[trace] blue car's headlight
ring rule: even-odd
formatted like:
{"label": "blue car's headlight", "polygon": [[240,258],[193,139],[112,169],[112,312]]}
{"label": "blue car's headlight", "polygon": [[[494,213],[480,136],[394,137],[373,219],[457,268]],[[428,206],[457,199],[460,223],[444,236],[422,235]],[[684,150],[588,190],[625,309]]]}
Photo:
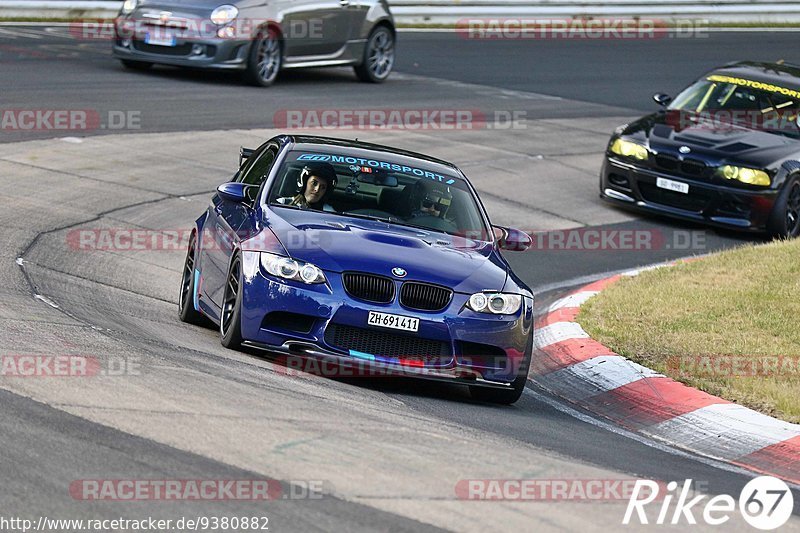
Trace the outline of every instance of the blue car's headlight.
{"label": "blue car's headlight", "polygon": [[277,277],[289,280],[300,281],[307,284],[324,283],[326,280],[324,273],[316,266],[310,263],[299,262],[291,258],[265,252],[261,252],[260,259],[262,267],[270,274]]}
{"label": "blue car's headlight", "polygon": [[474,293],[468,300],[467,307],[476,312],[496,314],[515,314],[519,309],[522,302],[522,296],[517,294],[497,293],[482,293]]}

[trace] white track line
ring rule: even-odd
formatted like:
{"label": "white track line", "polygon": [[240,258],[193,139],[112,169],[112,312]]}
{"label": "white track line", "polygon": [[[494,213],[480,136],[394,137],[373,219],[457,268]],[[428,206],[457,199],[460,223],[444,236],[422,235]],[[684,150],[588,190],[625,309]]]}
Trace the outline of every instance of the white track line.
{"label": "white track line", "polygon": [[575,308],[579,307],[589,299],[599,293],[599,291],[581,291],[565,297],[558,300],[549,307],[548,311],[551,312],[564,308]]}
{"label": "white track line", "polygon": [[[535,391],[526,387],[524,393],[560,412],[586,423],[637,442],[654,449],[676,456],[692,460],[714,468],[742,475],[749,478],[753,478],[763,475],[758,473],[711,458],[693,454],[653,440],[648,437],[623,429],[611,423],[600,420],[570,407],[553,397]],[[792,489],[800,490],[800,485],[787,482]]]}
{"label": "white track line", "polygon": [[542,348],[568,339],[589,338],[589,336],[581,327],[578,323],[572,322],[558,322],[536,330],[534,333],[534,344],[536,348]]}
{"label": "white track line", "polygon": [[713,404],[660,423],[646,429],[647,433],[660,438],[666,439],[709,456],[727,460],[735,460],[766,447],[800,435],[800,425],[781,421],[737,404]]}

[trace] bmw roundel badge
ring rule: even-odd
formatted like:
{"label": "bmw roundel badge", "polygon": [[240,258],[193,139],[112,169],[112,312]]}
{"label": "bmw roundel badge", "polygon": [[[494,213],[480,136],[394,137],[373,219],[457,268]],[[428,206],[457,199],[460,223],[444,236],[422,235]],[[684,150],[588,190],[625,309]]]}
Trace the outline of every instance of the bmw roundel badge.
{"label": "bmw roundel badge", "polygon": [[408,272],[404,269],[400,267],[394,267],[391,272],[395,276],[401,278],[406,276]]}

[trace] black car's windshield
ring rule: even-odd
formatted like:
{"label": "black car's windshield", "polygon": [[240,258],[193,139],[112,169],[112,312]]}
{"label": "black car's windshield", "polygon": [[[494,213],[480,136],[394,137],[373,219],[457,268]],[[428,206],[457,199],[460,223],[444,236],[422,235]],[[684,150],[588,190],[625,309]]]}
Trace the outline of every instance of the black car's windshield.
{"label": "black car's windshield", "polygon": [[453,173],[446,173],[426,167],[424,162],[394,159],[390,154],[355,156],[351,154],[297,151],[288,152],[266,198],[270,206],[321,210],[332,214],[380,220],[388,223],[414,227],[475,238],[489,235],[476,199],[464,179]]}
{"label": "black car's windshield", "polygon": [[800,136],[800,130],[797,125],[797,119],[800,106],[800,89],[785,87],[749,79],[715,74],[696,82],[681,92],[668,108],[669,110],[690,113],[715,122],[732,124],[796,138]]}

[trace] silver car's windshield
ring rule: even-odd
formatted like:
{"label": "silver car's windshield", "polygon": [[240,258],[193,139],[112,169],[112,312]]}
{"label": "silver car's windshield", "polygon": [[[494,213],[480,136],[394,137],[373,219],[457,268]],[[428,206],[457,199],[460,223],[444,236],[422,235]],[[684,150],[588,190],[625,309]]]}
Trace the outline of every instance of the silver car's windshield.
{"label": "silver car's windshield", "polygon": [[[382,154],[380,159],[373,153],[367,158],[334,153],[292,151],[287,154],[268,194],[268,203],[274,207],[321,210],[332,214],[379,220],[392,224],[416,227],[455,235],[474,236],[489,236],[478,203],[467,183],[456,174],[443,174],[441,170],[433,171],[420,162],[415,166],[406,161],[394,160],[390,154]],[[335,184],[329,188],[330,180],[323,176],[332,170],[336,174]],[[320,182],[324,182],[323,193],[319,195]]]}

